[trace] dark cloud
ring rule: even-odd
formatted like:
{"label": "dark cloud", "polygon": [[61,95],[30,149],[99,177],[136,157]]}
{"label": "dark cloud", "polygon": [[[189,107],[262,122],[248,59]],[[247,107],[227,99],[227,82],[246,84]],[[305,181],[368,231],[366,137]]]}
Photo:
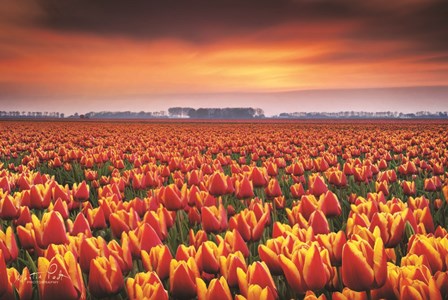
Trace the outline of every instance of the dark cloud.
{"label": "dark cloud", "polygon": [[361,21],[362,25],[357,32],[356,38],[363,40],[375,41],[376,40],[392,40],[409,42],[415,51],[448,51],[448,17],[448,1],[426,1],[424,2],[412,3],[407,6],[403,4],[399,6],[394,10],[384,11],[380,14],[372,14]]}
{"label": "dark cloud", "polygon": [[439,55],[427,57],[420,59],[419,61],[426,63],[426,62],[431,63],[448,63],[448,54],[442,54],[444,55]]}
{"label": "dark cloud", "polygon": [[416,33],[439,37],[439,32],[447,30],[448,21],[446,17],[448,5],[446,1],[404,2],[409,4],[396,5],[403,1],[365,1],[343,0],[328,1],[324,0],[243,0],[166,0],[162,1],[144,0],[123,1],[119,0],[37,0],[44,13],[39,20],[43,25],[56,29],[65,30],[86,31],[103,34],[120,34],[141,38],[175,37],[190,40],[206,40],[260,29],[286,22],[331,21],[362,20],[370,33],[380,38],[398,35]]}
{"label": "dark cloud", "polygon": [[[429,0],[425,1],[414,0],[398,1],[373,0],[369,1],[345,0],[220,0],[166,0],[162,1],[144,0],[123,1],[119,0],[36,0],[42,11],[35,20],[37,25],[56,30],[74,32],[85,32],[101,35],[123,36],[128,38],[145,39],[175,38],[195,43],[208,43],[218,41],[224,38],[255,36],[256,42],[273,43],[292,40],[305,41],[336,39],[359,42],[394,41],[405,43],[410,50],[423,55],[448,51],[448,1]],[[266,30],[281,25],[289,25],[299,30],[288,34]],[[327,29],[341,24],[352,24],[343,32],[333,33]],[[351,59],[349,50],[346,54],[340,54],[343,60],[357,60],[362,53]],[[308,34],[305,28],[316,25],[318,29]]]}

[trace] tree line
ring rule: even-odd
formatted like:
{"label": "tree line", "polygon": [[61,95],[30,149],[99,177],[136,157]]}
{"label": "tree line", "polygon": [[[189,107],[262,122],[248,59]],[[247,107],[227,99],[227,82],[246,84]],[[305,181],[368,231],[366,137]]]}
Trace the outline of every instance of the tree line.
{"label": "tree line", "polygon": [[[160,111],[148,112],[142,111],[138,112],[126,111],[110,111],[90,112],[83,114],[74,113],[73,115],[66,117],[64,113],[54,112],[43,112],[35,111],[31,112],[21,111],[0,111],[0,119],[29,119],[40,118],[61,119],[65,118],[74,119],[143,119],[166,118],[212,119],[253,119],[266,118],[263,110],[259,108],[246,107],[226,108],[205,108],[177,107],[172,107],[165,111]],[[448,112],[437,112],[421,111],[414,113],[407,113],[386,111],[380,112],[352,111],[341,111],[339,112],[302,112],[282,113],[269,118],[278,119],[380,119],[448,119]]]}
{"label": "tree line", "polygon": [[373,118],[390,119],[444,119],[448,118],[448,112],[437,112],[433,113],[428,111],[421,111],[414,113],[407,113],[386,111],[378,112],[354,111],[342,111],[338,112],[302,112],[286,113],[282,113],[277,116],[273,118],[294,119],[361,119],[369,119]]}
{"label": "tree line", "polygon": [[57,112],[53,112],[27,111],[0,111],[0,118],[65,118],[65,114],[63,113]]}

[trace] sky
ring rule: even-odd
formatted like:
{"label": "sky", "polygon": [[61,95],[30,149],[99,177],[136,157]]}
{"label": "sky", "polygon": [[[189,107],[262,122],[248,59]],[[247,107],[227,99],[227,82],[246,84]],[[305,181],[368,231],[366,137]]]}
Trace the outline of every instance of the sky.
{"label": "sky", "polygon": [[2,0],[0,7],[0,110],[39,111],[56,111],[68,114],[95,111],[160,111],[173,106],[206,107],[261,107],[268,116],[284,112],[309,111],[344,111],[348,110],[416,112],[421,110],[448,111],[448,1],[440,0],[218,0],[129,0]]}

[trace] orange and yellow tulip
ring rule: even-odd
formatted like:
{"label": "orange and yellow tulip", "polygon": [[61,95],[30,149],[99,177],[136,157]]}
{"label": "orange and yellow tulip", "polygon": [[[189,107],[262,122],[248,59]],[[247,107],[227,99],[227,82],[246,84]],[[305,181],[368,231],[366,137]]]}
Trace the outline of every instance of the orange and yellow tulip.
{"label": "orange and yellow tulip", "polygon": [[72,188],[73,196],[74,200],[82,202],[88,200],[90,196],[90,189],[86,182],[84,181],[83,181],[79,184],[75,183]]}
{"label": "orange and yellow tulip", "polygon": [[144,273],[137,273],[134,278],[127,278],[126,283],[127,296],[132,300],[146,299],[151,300],[168,300],[168,292],[164,289],[163,285],[156,272],[148,272]]}
{"label": "orange and yellow tulip", "polygon": [[373,248],[367,241],[360,239],[356,241],[350,240],[344,245],[342,255],[342,270],[341,272],[344,285],[353,290],[359,292],[379,288],[383,286],[387,278],[387,266],[386,255],[382,239],[380,238],[376,238]]}
{"label": "orange and yellow tulip", "polygon": [[1,229],[0,232],[0,251],[2,251],[5,262],[9,262],[14,261],[17,259],[19,250],[17,244],[13,231],[12,227],[8,227],[4,233]]}
{"label": "orange and yellow tulip", "polygon": [[168,278],[170,269],[170,264],[173,257],[167,245],[157,245],[152,247],[149,253],[143,249],[141,252],[141,257],[143,265],[146,271],[152,271],[156,272],[159,278],[163,280]]}
{"label": "orange and yellow tulip", "polygon": [[304,244],[304,245],[292,253],[291,259],[282,254],[280,256],[280,264],[290,287],[298,294],[304,294],[308,290],[322,290],[332,277],[332,269],[330,263],[330,258],[327,249],[319,250],[316,245],[308,246]]}
{"label": "orange and yellow tulip", "polygon": [[242,295],[248,298],[254,299],[251,290],[251,286],[255,285],[259,286],[262,291],[267,287],[268,292],[266,292],[274,295],[274,298],[277,298],[277,290],[276,286],[267,266],[264,262],[260,262],[256,261],[249,266],[248,265],[247,272],[240,268],[237,269],[237,275],[239,288]]}
{"label": "orange and yellow tulip", "polygon": [[232,300],[233,298],[226,280],[223,276],[218,279],[212,279],[207,289],[207,287],[205,282],[200,278],[196,278],[197,294],[199,300]]}
{"label": "orange and yellow tulip", "polygon": [[86,299],[86,292],[80,267],[72,253],[68,250],[63,256],[58,254],[54,256],[51,260],[41,257],[38,258],[38,270],[39,278],[38,278],[40,298],[43,299]]}
{"label": "orange and yellow tulip", "polygon": [[171,260],[170,267],[170,273],[169,277],[170,287],[170,293],[173,297],[182,298],[194,298],[197,294],[196,278],[199,278],[199,271],[194,258],[190,257],[187,261],[183,261]]}
{"label": "orange and yellow tulip", "polygon": [[122,272],[116,260],[113,256],[109,256],[108,258],[104,257],[98,257],[90,261],[90,267],[88,287],[91,294],[96,297],[101,298],[112,296],[118,293],[122,289],[124,285],[124,281],[123,277]]}
{"label": "orange and yellow tulip", "polygon": [[218,233],[226,229],[228,225],[227,216],[227,212],[223,205],[219,204],[218,208],[217,206],[205,207],[205,206],[201,208],[202,222],[202,227],[205,232],[210,233]]}

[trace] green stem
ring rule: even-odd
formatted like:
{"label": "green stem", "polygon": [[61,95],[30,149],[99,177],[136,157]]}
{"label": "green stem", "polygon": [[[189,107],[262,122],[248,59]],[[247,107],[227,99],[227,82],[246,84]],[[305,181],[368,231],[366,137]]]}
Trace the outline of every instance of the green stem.
{"label": "green stem", "polygon": [[367,300],[371,300],[372,299],[371,294],[371,290],[366,290]]}
{"label": "green stem", "polygon": [[333,217],[329,218],[328,217],[329,229],[330,227],[330,232],[333,232],[334,230],[334,228]]}
{"label": "green stem", "polygon": [[341,273],[341,266],[338,266],[336,267],[337,271],[338,281],[339,287],[339,289],[342,293],[343,289],[343,285]]}
{"label": "green stem", "polygon": [[184,243],[184,239],[182,227],[182,223],[181,219],[182,215],[182,211],[180,210],[178,210],[177,214],[176,218],[177,216],[178,231],[180,235],[181,239],[181,243]]}

